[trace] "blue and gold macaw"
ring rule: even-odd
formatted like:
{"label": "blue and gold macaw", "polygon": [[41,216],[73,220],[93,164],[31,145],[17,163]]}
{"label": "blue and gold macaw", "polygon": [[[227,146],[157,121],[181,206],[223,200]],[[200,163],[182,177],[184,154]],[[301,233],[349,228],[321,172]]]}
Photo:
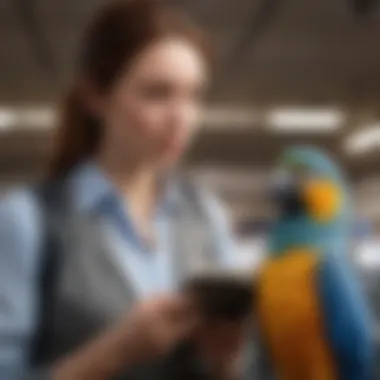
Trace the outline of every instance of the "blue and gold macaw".
{"label": "blue and gold macaw", "polygon": [[349,192],[343,176],[338,167],[326,154],[314,148],[304,147],[294,147],[285,151],[280,160],[280,168],[274,193],[279,215],[269,240],[269,255],[260,272],[258,284],[258,316],[265,346],[268,350],[277,378],[283,380],[371,380],[373,353],[373,334],[370,315],[364,296],[349,264],[350,249],[349,244],[351,206]]}

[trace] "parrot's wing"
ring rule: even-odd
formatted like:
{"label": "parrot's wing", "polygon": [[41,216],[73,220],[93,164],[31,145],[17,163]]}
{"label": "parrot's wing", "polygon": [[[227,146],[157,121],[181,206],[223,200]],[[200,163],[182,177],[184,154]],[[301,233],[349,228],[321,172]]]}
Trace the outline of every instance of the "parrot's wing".
{"label": "parrot's wing", "polygon": [[348,262],[342,257],[331,255],[323,258],[320,264],[317,277],[317,284],[324,320],[324,326],[341,379],[350,380],[366,380],[371,378],[374,351],[373,330],[373,325],[364,295],[360,290],[359,284]]}

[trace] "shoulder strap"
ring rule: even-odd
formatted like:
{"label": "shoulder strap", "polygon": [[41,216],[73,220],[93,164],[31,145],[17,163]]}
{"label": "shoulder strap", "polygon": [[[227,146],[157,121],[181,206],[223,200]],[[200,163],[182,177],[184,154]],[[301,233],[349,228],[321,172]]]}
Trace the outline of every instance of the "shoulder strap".
{"label": "shoulder strap", "polygon": [[65,208],[64,204],[63,187],[61,182],[56,181],[40,184],[33,190],[41,211],[44,234],[42,238],[42,245],[39,287],[40,296],[39,315],[37,331],[31,352],[31,363],[34,365],[41,365],[46,357],[50,347],[50,340],[52,335],[54,304],[57,285],[57,281],[62,255],[62,247],[57,234],[57,227],[62,219]]}

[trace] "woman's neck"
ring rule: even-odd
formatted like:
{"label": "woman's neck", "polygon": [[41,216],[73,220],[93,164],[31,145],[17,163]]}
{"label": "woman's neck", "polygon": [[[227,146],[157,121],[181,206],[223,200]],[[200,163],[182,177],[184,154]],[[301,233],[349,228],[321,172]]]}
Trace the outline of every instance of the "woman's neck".
{"label": "woman's neck", "polygon": [[133,157],[123,157],[123,155],[118,156],[113,149],[107,149],[104,146],[97,156],[97,160],[100,166],[107,175],[120,194],[129,198],[135,193],[152,194],[156,192],[155,168],[142,160],[139,160]]}
{"label": "woman's neck", "polygon": [[156,209],[158,193],[156,173],[153,167],[137,162],[131,162],[126,163],[103,155],[98,158],[98,163],[124,200],[128,205],[129,213],[136,227],[145,238],[150,240],[152,235],[152,228],[151,221]]}

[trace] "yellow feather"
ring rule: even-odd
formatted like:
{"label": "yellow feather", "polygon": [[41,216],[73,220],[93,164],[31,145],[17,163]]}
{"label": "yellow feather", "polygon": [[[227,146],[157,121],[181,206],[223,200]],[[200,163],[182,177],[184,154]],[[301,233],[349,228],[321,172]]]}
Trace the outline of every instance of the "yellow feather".
{"label": "yellow feather", "polygon": [[260,274],[259,281],[257,311],[265,342],[273,360],[276,372],[281,380],[337,380],[336,373],[330,351],[324,336],[321,315],[318,302],[314,276],[318,261],[318,256],[307,250],[293,250],[278,258],[268,260],[264,265]]}
{"label": "yellow feather", "polygon": [[305,187],[304,196],[309,216],[318,222],[328,222],[336,216],[342,206],[342,195],[338,186],[330,181],[326,180],[313,180]]}

